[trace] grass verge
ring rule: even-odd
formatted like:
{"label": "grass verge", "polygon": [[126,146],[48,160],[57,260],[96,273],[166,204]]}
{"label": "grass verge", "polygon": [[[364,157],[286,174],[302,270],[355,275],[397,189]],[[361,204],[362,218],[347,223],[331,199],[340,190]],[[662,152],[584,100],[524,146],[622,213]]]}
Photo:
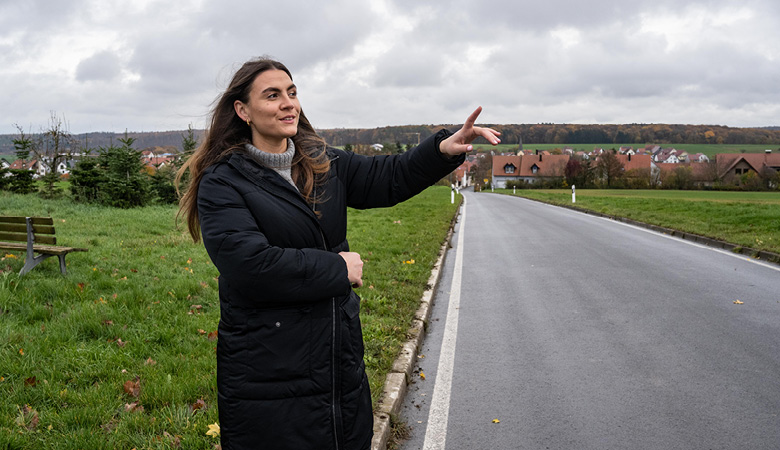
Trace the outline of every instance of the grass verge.
{"label": "grass verge", "polygon": [[[780,253],[780,192],[739,192],[648,190],[577,190],[576,195],[576,207],[614,216],[623,217],[646,223],[695,234],[758,250]],[[517,190],[516,195],[560,205],[572,205],[572,195],[570,190]],[[496,190],[497,193],[512,195],[512,190]]]}
{"label": "grass verge", "polygon": [[[34,195],[7,195],[2,201],[2,214],[49,215],[54,218],[60,244],[88,248],[90,252],[67,255],[68,276],[60,276],[56,258],[45,261],[23,277],[17,277],[25,256],[21,253],[0,253],[0,441],[0,449],[127,449],[213,448],[219,439],[205,434],[217,419],[215,364],[216,330],[219,317],[216,271],[202,246],[191,243],[185,231],[174,226],[175,206],[156,206],[127,210],[75,204],[68,200],[42,200]],[[353,250],[365,256],[364,287],[358,290],[362,303],[367,368],[375,402],[411,321],[457,206],[450,204],[450,188],[434,187],[405,203],[392,208],[363,211],[349,210],[349,237]]]}

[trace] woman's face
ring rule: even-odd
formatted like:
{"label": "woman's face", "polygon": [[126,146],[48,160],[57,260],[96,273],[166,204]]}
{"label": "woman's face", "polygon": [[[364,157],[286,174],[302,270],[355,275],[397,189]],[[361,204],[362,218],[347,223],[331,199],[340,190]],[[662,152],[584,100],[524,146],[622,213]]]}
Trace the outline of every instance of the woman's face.
{"label": "woman's face", "polygon": [[281,153],[287,150],[287,144],[286,139],[296,135],[301,108],[297,96],[297,89],[286,72],[279,70],[268,70],[259,74],[252,83],[248,102],[244,103],[238,100],[234,104],[236,112],[243,121],[249,120],[252,133],[252,144],[260,150],[273,153]]}

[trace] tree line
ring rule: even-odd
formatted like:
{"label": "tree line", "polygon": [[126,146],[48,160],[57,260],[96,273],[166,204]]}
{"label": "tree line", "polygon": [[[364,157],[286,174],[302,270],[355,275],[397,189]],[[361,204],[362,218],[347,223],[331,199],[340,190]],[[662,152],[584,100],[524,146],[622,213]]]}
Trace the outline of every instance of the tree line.
{"label": "tree line", "polygon": [[[502,133],[502,144],[631,144],[652,142],[662,144],[744,144],[773,145],[780,144],[780,131],[779,127],[756,128],[738,128],[716,125],[625,124],[616,125],[546,124],[522,124],[512,125],[486,124]],[[389,143],[413,144],[434,134],[442,127],[456,129],[457,125],[415,125],[364,129],[326,129],[317,131],[330,145]]]}
{"label": "tree line", "polygon": [[[750,128],[738,128],[716,125],[624,124],[595,124],[591,125],[546,123],[542,124],[485,124],[502,132],[502,143],[509,144],[633,144],[647,143],[670,144],[723,144],[780,145],[780,127]],[[383,144],[412,146],[432,135],[442,128],[457,129],[459,125],[410,125],[402,126],[355,129],[317,129],[327,143],[334,146]],[[180,139],[181,131],[141,132],[132,133],[136,146],[141,148],[177,146]],[[71,136],[74,141],[91,141],[95,147],[107,147],[114,144],[120,136],[114,133],[91,133]],[[7,154],[13,151],[13,141],[17,136],[0,135],[0,154]],[[196,138],[201,138],[205,130],[192,130]],[[487,144],[478,139],[477,144]]]}

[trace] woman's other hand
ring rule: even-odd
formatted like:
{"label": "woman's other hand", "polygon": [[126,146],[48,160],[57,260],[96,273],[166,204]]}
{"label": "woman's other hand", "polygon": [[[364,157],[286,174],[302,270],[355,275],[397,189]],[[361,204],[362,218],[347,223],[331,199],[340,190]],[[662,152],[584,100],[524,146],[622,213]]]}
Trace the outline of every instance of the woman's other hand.
{"label": "woman's other hand", "polygon": [[339,254],[346,262],[348,273],[348,278],[353,287],[363,287],[362,275],[363,263],[359,254],[354,252],[340,252]]}
{"label": "woman's other hand", "polygon": [[449,156],[455,156],[473,150],[472,142],[478,137],[484,137],[487,141],[493,145],[500,143],[500,132],[489,128],[473,126],[482,109],[481,105],[467,118],[462,128],[440,143],[439,148],[440,152]]}

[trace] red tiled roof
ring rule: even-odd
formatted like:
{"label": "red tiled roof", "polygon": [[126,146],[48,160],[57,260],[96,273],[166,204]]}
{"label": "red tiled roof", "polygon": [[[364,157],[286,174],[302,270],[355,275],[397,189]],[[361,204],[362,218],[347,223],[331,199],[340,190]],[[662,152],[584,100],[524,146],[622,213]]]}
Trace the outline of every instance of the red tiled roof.
{"label": "red tiled roof", "polygon": [[[570,159],[570,155],[527,155],[522,158],[519,176],[555,177],[560,176],[564,176],[566,165]],[[533,165],[536,165],[538,169],[536,173],[533,172]]]}
{"label": "red tiled roof", "polygon": [[[494,176],[518,176],[519,171],[522,157],[514,155],[493,155],[493,163],[492,172]],[[504,168],[508,164],[513,164],[516,168],[514,174],[509,174],[505,173]]]}
{"label": "red tiled roof", "polygon": [[651,169],[652,159],[652,155],[633,155],[629,157],[629,155],[616,154],[618,160],[622,163],[626,172],[631,170],[642,169]]}
{"label": "red tiled roof", "polygon": [[773,168],[780,167],[780,153],[744,153],[727,153],[723,154],[717,154],[716,157],[719,173],[721,176],[733,169],[738,164],[743,161],[749,165],[754,170],[758,173],[762,172],[764,168],[768,166]]}
{"label": "red tiled roof", "polygon": [[22,160],[15,160],[9,167],[9,169],[16,170],[34,170],[37,165],[37,160],[32,160],[28,161]]}

